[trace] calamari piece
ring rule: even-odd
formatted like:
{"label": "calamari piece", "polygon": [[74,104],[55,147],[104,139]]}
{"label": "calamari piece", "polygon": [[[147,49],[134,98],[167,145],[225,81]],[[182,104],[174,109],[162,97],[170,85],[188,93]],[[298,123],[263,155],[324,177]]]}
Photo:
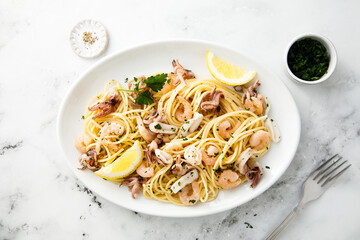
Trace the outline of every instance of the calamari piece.
{"label": "calamari piece", "polygon": [[222,91],[216,91],[216,87],[214,87],[211,92],[207,92],[204,96],[201,103],[201,110],[206,113],[214,112],[218,110],[219,110],[220,98],[224,98],[224,95]]}

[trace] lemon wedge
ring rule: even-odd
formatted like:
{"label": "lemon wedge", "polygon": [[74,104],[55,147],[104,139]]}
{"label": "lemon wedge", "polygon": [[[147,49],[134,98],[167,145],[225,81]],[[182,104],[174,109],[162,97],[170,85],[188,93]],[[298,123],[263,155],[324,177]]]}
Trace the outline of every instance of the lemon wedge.
{"label": "lemon wedge", "polygon": [[101,168],[101,169],[95,172],[95,174],[103,178],[111,180],[125,177],[129,175],[135,171],[137,167],[141,164],[142,161],[144,156],[143,153],[142,148],[139,141],[136,141],[133,145],[132,147],[127,150],[119,157],[110,164]]}
{"label": "lemon wedge", "polygon": [[217,80],[227,85],[233,86],[242,85],[247,83],[253,79],[255,77],[256,73],[257,72],[253,71],[246,70],[240,67],[229,63],[221,59],[216,56],[209,50],[208,49],[206,56],[207,65],[210,72],[216,80]]}

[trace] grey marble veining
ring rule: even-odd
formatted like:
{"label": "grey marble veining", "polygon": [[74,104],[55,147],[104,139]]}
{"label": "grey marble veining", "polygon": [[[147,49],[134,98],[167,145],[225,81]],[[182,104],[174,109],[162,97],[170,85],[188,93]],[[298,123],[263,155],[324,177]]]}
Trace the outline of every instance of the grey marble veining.
{"label": "grey marble veining", "polygon": [[[360,144],[360,59],[357,55],[360,51],[359,2],[354,0],[346,1],[253,1],[247,0],[211,1],[129,1],[45,1],[0,1],[0,162],[2,171],[0,177],[0,239],[199,239],[262,239],[274,229],[299,201],[301,184],[310,172],[325,158],[339,152],[354,165],[318,200],[309,204],[282,234],[279,239],[360,239],[360,231],[358,227],[360,192],[360,163],[358,151]],[[267,191],[255,199],[234,209],[214,215],[187,219],[155,217],[133,212],[110,203],[87,188],[76,178],[65,162],[58,146],[55,129],[56,119],[61,101],[69,88],[80,74],[100,58],[90,60],[78,58],[71,50],[69,42],[69,32],[79,20],[93,18],[104,23],[110,34],[109,46],[103,56],[132,45],[154,40],[173,38],[203,39],[220,43],[235,49],[254,59],[280,76],[293,95],[302,117],[302,129],[299,147],[292,163],[283,176]],[[284,69],[284,50],[288,42],[295,36],[305,32],[313,32],[325,35],[333,42],[338,51],[339,59],[336,71],[330,80],[320,85],[308,86],[297,84],[290,80]]]}

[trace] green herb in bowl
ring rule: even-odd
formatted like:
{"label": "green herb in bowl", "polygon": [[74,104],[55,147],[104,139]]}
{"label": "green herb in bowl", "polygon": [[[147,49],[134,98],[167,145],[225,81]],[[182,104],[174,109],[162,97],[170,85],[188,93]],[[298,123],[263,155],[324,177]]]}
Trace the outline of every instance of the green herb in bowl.
{"label": "green herb in bowl", "polygon": [[328,71],[330,60],[330,56],[325,46],[320,42],[314,39],[310,38],[304,38],[295,42],[290,48],[288,52],[287,59],[288,66],[293,74],[297,77],[303,80],[311,81],[315,81],[321,78]]}

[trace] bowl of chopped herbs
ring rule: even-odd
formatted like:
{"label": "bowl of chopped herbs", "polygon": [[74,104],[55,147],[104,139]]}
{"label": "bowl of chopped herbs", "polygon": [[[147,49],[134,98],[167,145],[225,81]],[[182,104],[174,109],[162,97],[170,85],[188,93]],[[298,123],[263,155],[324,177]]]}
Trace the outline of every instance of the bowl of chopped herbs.
{"label": "bowl of chopped herbs", "polygon": [[287,71],[291,78],[301,83],[310,84],[316,84],[325,81],[331,76],[335,69],[337,62],[337,54],[334,45],[326,38],[322,36],[314,34],[303,34],[293,39],[288,46],[286,53],[286,65]]}

